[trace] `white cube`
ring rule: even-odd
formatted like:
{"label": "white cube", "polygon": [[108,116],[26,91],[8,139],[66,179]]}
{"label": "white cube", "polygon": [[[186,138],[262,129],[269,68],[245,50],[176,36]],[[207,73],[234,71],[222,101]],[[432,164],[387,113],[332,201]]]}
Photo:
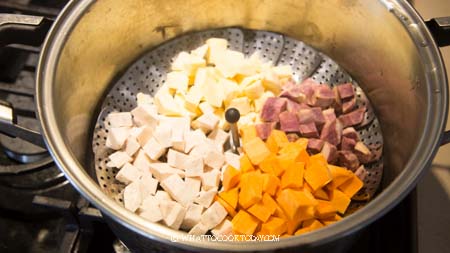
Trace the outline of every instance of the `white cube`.
{"label": "white cube", "polygon": [[133,126],[132,116],[130,112],[113,112],[109,114],[108,114],[107,118],[110,123],[110,126],[113,127],[129,127]]}
{"label": "white cube", "polygon": [[132,159],[126,152],[122,151],[117,151],[108,156],[109,161],[106,163],[107,167],[113,167],[120,168],[128,162],[131,162],[132,160]]}
{"label": "white cube", "polygon": [[128,184],[132,182],[136,181],[142,176],[142,172],[137,168],[129,163],[126,163],[119,171],[115,177],[117,180],[125,184]]}
{"label": "white cube", "polygon": [[204,208],[200,205],[193,203],[189,203],[191,204],[188,204],[186,213],[183,221],[181,225],[182,230],[183,229],[188,230],[195,226],[196,224],[200,223],[201,216]]}
{"label": "white cube", "polygon": [[226,210],[220,203],[216,201],[202,214],[201,219],[201,223],[205,225],[207,229],[211,229],[215,227],[223,221],[227,215],[227,211]]}

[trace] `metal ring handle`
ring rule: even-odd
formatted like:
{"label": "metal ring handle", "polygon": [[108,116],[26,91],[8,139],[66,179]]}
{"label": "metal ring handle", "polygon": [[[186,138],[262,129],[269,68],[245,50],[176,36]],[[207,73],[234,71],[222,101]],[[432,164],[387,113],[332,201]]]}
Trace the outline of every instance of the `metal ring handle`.
{"label": "metal ring handle", "polygon": [[442,17],[430,19],[430,20],[425,22],[432,34],[436,42],[439,47],[449,46],[450,44],[450,16],[448,17]]}

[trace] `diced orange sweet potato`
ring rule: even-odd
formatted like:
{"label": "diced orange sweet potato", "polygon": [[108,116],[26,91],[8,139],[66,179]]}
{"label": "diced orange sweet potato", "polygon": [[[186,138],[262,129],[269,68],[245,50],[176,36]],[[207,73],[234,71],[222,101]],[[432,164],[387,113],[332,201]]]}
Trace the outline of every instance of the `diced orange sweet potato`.
{"label": "diced orange sweet potato", "polygon": [[333,179],[332,182],[332,190],[346,182],[346,181],[351,179],[353,174],[351,171],[346,169],[347,168],[332,165],[328,165],[328,167]]}
{"label": "diced orange sweet potato", "polygon": [[274,171],[275,173],[275,175],[280,176],[284,171],[295,163],[296,154],[294,153],[288,153],[286,154],[281,154],[277,156],[277,160],[279,167]]}
{"label": "diced orange sweet potato", "polygon": [[309,157],[310,157],[306,149],[303,150],[302,149],[298,155],[297,154],[296,161],[306,163],[309,161]]}
{"label": "diced orange sweet potato", "polygon": [[296,230],[301,226],[302,220],[297,219],[291,220],[288,219],[286,222],[286,232],[291,235],[293,235]]}
{"label": "diced orange sweet potato", "polygon": [[310,159],[306,167],[304,178],[308,183],[314,191],[324,186],[332,180],[332,177],[330,172],[327,167],[326,163],[324,164],[319,160],[312,160]]}
{"label": "diced orange sweet potato", "polygon": [[240,127],[239,132],[240,130],[240,135],[244,143],[249,141],[253,139],[258,137],[256,129],[257,128],[253,125],[247,125]]}
{"label": "diced orange sweet potato", "polygon": [[303,186],[303,181],[304,165],[306,165],[302,162],[296,162],[289,167],[288,167],[282,175],[281,180],[281,188],[299,188]]}
{"label": "diced orange sweet potato", "polygon": [[232,228],[234,233],[239,234],[248,235],[252,235],[256,229],[259,223],[258,219],[257,219],[249,214],[245,211],[241,210],[233,217],[232,222]]}
{"label": "diced orange sweet potato", "polygon": [[268,149],[266,145],[259,137],[256,137],[252,139],[247,141],[243,141],[243,148],[248,157],[254,166],[259,164],[271,154],[270,150]]}
{"label": "diced orange sweet potato", "polygon": [[267,208],[271,215],[275,213],[275,212],[278,207],[277,203],[276,202],[269,194],[265,193],[264,192],[262,199],[262,204]]}
{"label": "diced orange sweet potato", "polygon": [[315,163],[313,162],[319,162],[324,165],[327,165],[327,161],[324,156],[320,153],[313,155],[309,157],[309,162]]}
{"label": "diced orange sweet potato", "polygon": [[240,169],[242,173],[248,172],[250,171],[254,171],[255,169],[253,165],[246,154],[243,154],[240,159]]}
{"label": "diced orange sweet potato", "polygon": [[227,167],[224,172],[222,184],[225,191],[226,191],[234,187],[239,183],[240,175],[240,171],[235,168],[231,166],[227,166]]}
{"label": "diced orange sweet potato", "polygon": [[220,193],[218,195],[231,206],[234,208],[232,209],[236,209],[238,201],[239,192],[239,188],[237,187],[234,188],[227,191],[218,192]]}
{"label": "diced orange sweet potato", "polygon": [[267,145],[271,151],[271,152],[276,154],[279,150],[280,149],[284,147],[289,142],[286,135],[284,131],[276,130],[278,129],[273,129],[270,134],[267,140],[266,141]]}
{"label": "diced orange sweet potato", "polygon": [[306,138],[300,138],[296,140],[295,143],[299,145],[302,148],[300,149],[306,150],[307,148],[308,143],[308,139]]}
{"label": "diced orange sweet potato", "polygon": [[337,214],[333,215],[335,216],[324,218],[325,219],[320,219],[320,220],[323,224],[328,225],[332,224],[342,219],[342,217]]}
{"label": "diced orange sweet potato", "polygon": [[300,208],[297,215],[296,219],[299,221],[301,221],[313,218],[314,217],[315,207],[313,206],[302,206],[304,207],[300,207]]}
{"label": "diced orange sweet potato", "polygon": [[295,158],[300,152],[300,151],[304,150],[301,143],[292,142],[288,142],[283,148],[279,150],[279,154],[295,154]]}
{"label": "diced orange sweet potato", "polygon": [[286,231],[286,221],[283,219],[276,217],[271,216],[267,221],[268,222],[263,223],[261,229],[262,234],[269,235],[281,235],[285,233]]}
{"label": "diced orange sweet potato", "polygon": [[345,194],[339,190],[334,190],[331,195],[330,202],[337,210],[339,213],[344,214],[351,201],[351,199]]}
{"label": "diced orange sweet potato", "polygon": [[334,217],[337,211],[337,209],[328,201],[319,200],[318,202],[319,202],[317,206],[316,205],[315,216],[318,218],[322,219],[332,217]]}
{"label": "diced orange sweet potato", "polygon": [[268,173],[273,174],[275,175],[275,171],[279,165],[275,154],[272,153],[266,157],[259,165],[259,169],[264,172]]}
{"label": "diced orange sweet potato", "polygon": [[[303,223],[303,227],[295,232],[295,235],[300,235],[320,228],[324,226],[321,222],[315,219],[310,219],[312,220],[308,220]],[[304,225],[306,222],[306,226]]]}
{"label": "diced orange sweet potato", "polygon": [[277,207],[273,215],[273,216],[281,218],[285,220],[289,219],[288,218],[284,211],[281,208],[277,203]]}
{"label": "diced orange sweet potato", "polygon": [[325,200],[329,200],[329,198],[328,193],[322,188],[317,189],[314,193],[313,191],[314,198],[315,197],[318,199]]}
{"label": "diced orange sweet potato", "polygon": [[340,190],[350,198],[351,198],[363,187],[364,183],[354,174],[352,174],[352,178],[351,179],[346,181],[337,188]]}
{"label": "diced orange sweet potato", "polygon": [[270,174],[264,173],[263,175],[262,173],[263,181],[263,192],[265,192],[273,196],[276,192],[278,188],[280,185],[280,179],[276,176],[272,174]]}
{"label": "diced orange sweet potato", "polygon": [[300,211],[300,207],[309,206],[313,206],[317,205],[317,201],[312,196],[308,196],[306,192],[291,189],[283,189],[279,195],[276,200],[278,204],[283,210],[286,214],[290,220],[296,220],[298,212]]}
{"label": "diced orange sweet potato", "polygon": [[241,179],[239,197],[239,204],[242,208],[247,209],[252,205],[260,201],[262,198],[263,179],[261,173],[254,171],[256,172],[250,172],[242,174]]}
{"label": "diced orange sweet potato", "polygon": [[216,195],[215,198],[215,200],[219,202],[225,209],[231,217],[234,217],[236,214],[236,212],[234,208],[223,199],[219,196]]}
{"label": "diced orange sweet potato", "polygon": [[268,220],[272,213],[271,212],[267,206],[266,207],[262,201],[259,202],[253,205],[249,208],[247,210],[248,212],[260,220],[260,221],[265,222]]}

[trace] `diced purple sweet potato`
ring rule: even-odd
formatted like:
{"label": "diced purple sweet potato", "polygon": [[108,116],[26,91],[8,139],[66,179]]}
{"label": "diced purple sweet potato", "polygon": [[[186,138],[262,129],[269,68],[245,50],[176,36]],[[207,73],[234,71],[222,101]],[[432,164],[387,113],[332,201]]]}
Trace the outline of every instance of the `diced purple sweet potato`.
{"label": "diced purple sweet potato", "polygon": [[298,103],[294,101],[293,102],[290,98],[289,100],[288,98],[286,106],[287,107],[287,111],[295,113],[299,113],[297,112],[302,109],[302,108],[301,104]]}
{"label": "diced purple sweet potato", "polygon": [[310,78],[307,78],[299,85],[302,93],[305,94],[306,98],[306,102],[311,105],[313,104],[313,98],[315,91],[316,88],[320,86],[320,84]]}
{"label": "diced purple sweet potato", "polygon": [[342,166],[352,171],[355,171],[360,165],[358,158],[353,152],[345,150],[342,150],[338,152],[338,163]]}
{"label": "diced purple sweet potato", "polygon": [[341,99],[347,99],[355,96],[353,85],[350,83],[344,83],[346,84],[341,84],[337,86],[337,90]]}
{"label": "diced purple sweet potato", "polygon": [[356,144],[356,141],[354,139],[343,136],[341,142],[341,150],[345,150],[352,151],[354,148]]}
{"label": "diced purple sweet potato", "polygon": [[330,106],[334,103],[335,99],[335,94],[331,88],[327,85],[320,85],[315,89],[314,94],[312,98],[312,103],[315,107],[316,106],[323,108],[326,108]]}
{"label": "diced purple sweet potato", "polygon": [[270,97],[269,97],[264,104],[260,116],[262,121],[269,122],[278,122],[280,113],[286,110],[286,106],[287,100],[286,98]]}
{"label": "diced purple sweet potato", "polygon": [[311,107],[306,109],[301,109],[297,112],[298,120],[300,124],[305,124],[313,122],[315,122],[315,118],[314,120],[315,115]]}
{"label": "diced purple sweet potato", "polygon": [[356,143],[354,148],[354,152],[358,158],[361,163],[369,163],[373,161],[373,158],[374,156],[370,149],[362,142],[360,141]]}
{"label": "diced purple sweet potato", "polygon": [[362,165],[357,168],[359,169],[356,169],[355,174],[360,180],[364,182],[367,176],[368,176],[368,172],[365,168],[364,165]]}
{"label": "diced purple sweet potato", "polygon": [[312,153],[317,153],[321,151],[324,144],[324,141],[320,139],[314,138],[309,138],[308,141],[307,147],[309,151],[314,152]]}
{"label": "diced purple sweet potato", "polygon": [[342,113],[347,113],[353,110],[356,106],[356,98],[354,97],[347,99],[342,103]]}
{"label": "diced purple sweet potato", "polygon": [[292,100],[300,103],[306,100],[306,96],[302,91],[302,90],[298,84],[291,82],[287,82],[283,87],[283,89],[279,96],[281,97],[285,97]]}
{"label": "diced purple sweet potato", "polygon": [[355,140],[355,145],[357,140],[358,142],[359,138],[359,135],[357,131],[352,127],[348,127],[343,129],[342,136],[345,137]]}
{"label": "diced purple sweet potato", "polygon": [[300,124],[299,128],[301,136],[308,138],[318,138],[319,135],[318,132],[317,128],[314,122],[309,122],[311,123]]}
{"label": "diced purple sweet potato", "polygon": [[337,150],[336,146],[333,145],[327,142],[325,142],[321,151],[321,154],[324,156],[328,163],[333,163],[337,158]]}
{"label": "diced purple sweet potato", "polygon": [[349,113],[339,116],[339,119],[344,127],[353,126],[360,124],[363,120],[364,114],[365,116],[366,107],[364,106],[362,107],[357,109]]}
{"label": "diced purple sweet potato", "polygon": [[320,107],[313,107],[311,109],[314,115],[314,121],[317,127],[318,128],[320,129],[324,125],[326,121],[324,116]]}
{"label": "diced purple sweet potato", "polygon": [[272,130],[275,127],[276,123],[270,122],[266,122],[264,123],[260,123],[255,126],[257,134],[261,139],[266,140],[270,134]]}
{"label": "diced purple sweet potato", "polygon": [[280,123],[280,128],[282,131],[289,132],[298,132],[299,130],[299,124],[298,119],[296,113],[291,112],[287,111],[283,111],[285,112],[280,113],[279,117]]}
{"label": "diced purple sweet potato", "polygon": [[336,120],[336,116],[335,111],[333,108],[329,108],[329,109],[324,110],[323,109],[322,114],[325,120],[325,122],[330,121]]}
{"label": "diced purple sweet potato", "polygon": [[338,145],[340,143],[342,134],[342,129],[338,120],[332,120],[334,121],[330,121],[326,122],[322,129],[320,136],[320,139],[334,145]]}

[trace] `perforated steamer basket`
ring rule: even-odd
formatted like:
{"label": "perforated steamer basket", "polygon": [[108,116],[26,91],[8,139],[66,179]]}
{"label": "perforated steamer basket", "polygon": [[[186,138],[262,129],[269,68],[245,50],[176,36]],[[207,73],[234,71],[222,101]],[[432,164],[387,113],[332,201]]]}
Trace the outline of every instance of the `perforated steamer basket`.
{"label": "perforated steamer basket", "polygon": [[[153,95],[165,81],[166,74],[171,71],[170,66],[176,55],[182,51],[190,51],[204,44],[207,39],[212,37],[228,39],[230,49],[242,52],[248,57],[256,51],[264,60],[271,62],[275,65],[290,65],[293,70],[293,78],[298,82],[310,77],[318,82],[332,86],[350,82],[354,85],[357,107],[366,106],[367,110],[363,123],[357,127],[361,140],[369,147],[375,147],[382,149],[383,139],[379,122],[366,96],[355,80],[354,80],[340,67],[333,60],[304,43],[280,34],[264,31],[247,30],[236,28],[227,28],[225,29],[211,30],[185,34],[159,46],[144,55],[131,65],[128,69],[116,82],[112,84],[111,88],[102,104],[93,135],[93,149],[95,156],[95,164],[97,179],[104,192],[109,196],[119,202],[123,203],[122,192],[125,185],[114,179],[119,169],[106,167],[108,156],[115,151],[106,147],[106,139],[110,125],[106,118],[108,114],[116,111],[125,112],[130,111],[137,106],[136,94],[141,92]],[[383,160],[381,155],[377,160],[366,165],[368,173],[364,180],[364,187],[355,198],[363,201],[354,201],[349,209],[350,213],[365,204],[375,193],[381,181],[383,170]]]}

